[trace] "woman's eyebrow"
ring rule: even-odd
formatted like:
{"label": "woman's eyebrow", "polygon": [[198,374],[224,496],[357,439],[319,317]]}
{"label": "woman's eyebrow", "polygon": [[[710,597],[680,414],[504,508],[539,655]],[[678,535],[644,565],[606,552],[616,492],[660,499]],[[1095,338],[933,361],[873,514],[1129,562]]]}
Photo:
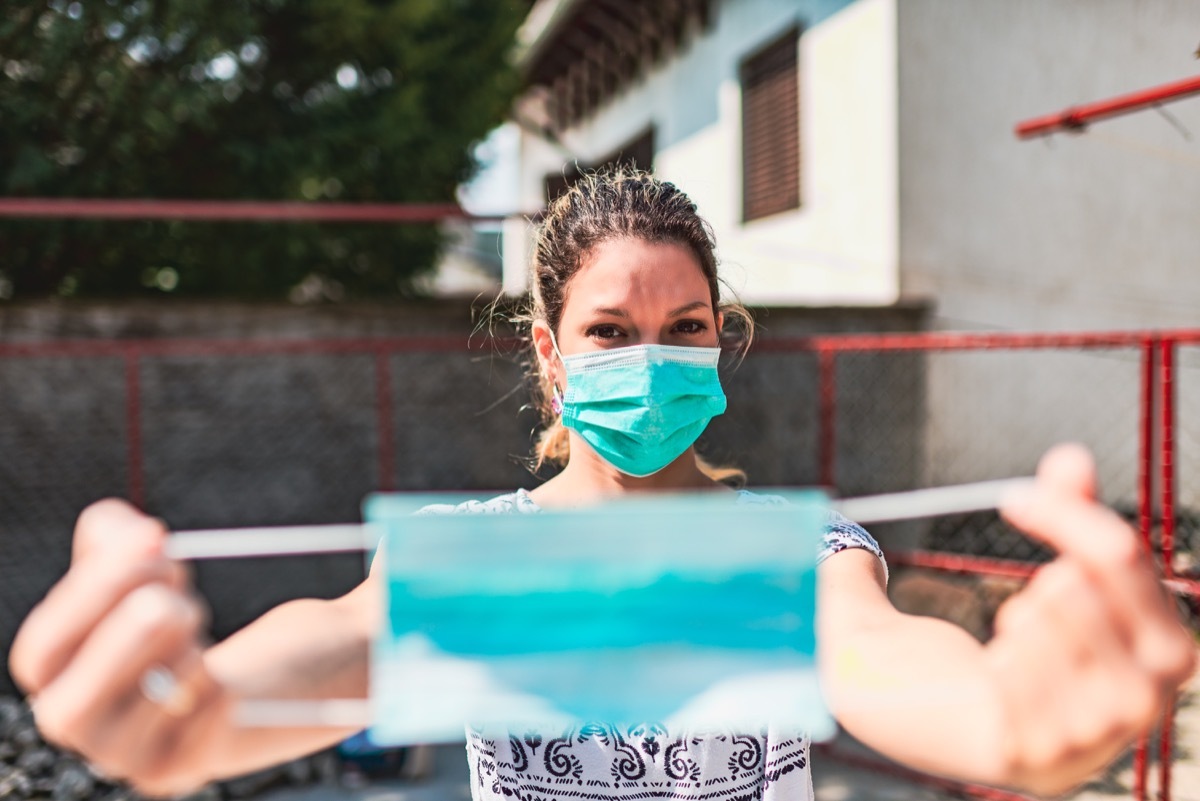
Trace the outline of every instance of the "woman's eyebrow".
{"label": "woman's eyebrow", "polygon": [[699,309],[708,308],[710,304],[708,301],[699,301],[699,300],[684,305],[670,312],[668,316],[673,317],[677,316]]}
{"label": "woman's eyebrow", "polygon": [[631,316],[623,309],[615,307],[597,307],[593,309],[593,314],[618,317],[627,319]]}
{"label": "woman's eyebrow", "polygon": [[[710,304],[706,301],[697,300],[679,307],[669,312],[668,317],[675,317],[699,309],[708,308]],[[630,319],[630,314],[624,309],[617,307],[595,307],[591,312],[596,315],[611,316],[626,319]]]}

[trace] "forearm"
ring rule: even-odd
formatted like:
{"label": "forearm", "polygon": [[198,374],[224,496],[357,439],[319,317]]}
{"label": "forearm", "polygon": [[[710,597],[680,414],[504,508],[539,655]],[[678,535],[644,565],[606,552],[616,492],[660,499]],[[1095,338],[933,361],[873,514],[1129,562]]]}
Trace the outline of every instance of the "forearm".
{"label": "forearm", "polygon": [[[231,711],[242,701],[256,699],[294,700],[332,698],[365,698],[368,692],[369,632],[346,600],[325,601],[305,599],[281,605],[222,642],[205,651],[205,665],[226,694]],[[210,774],[213,779],[237,775],[301,756],[331,745],[354,733],[356,728],[304,727],[272,728],[242,727],[231,714],[214,735],[221,740],[211,752]]]}
{"label": "forearm", "polygon": [[856,738],[887,756],[916,769],[962,779],[1000,785],[1012,783],[1005,755],[1001,697],[985,661],[985,649],[966,632],[944,621],[892,613],[875,625],[862,626],[847,634],[832,633],[822,637],[821,667],[824,690],[839,722]]}
{"label": "forearm", "polygon": [[915,768],[952,777],[993,784],[1011,784],[1003,740],[1005,734],[1000,691],[983,646],[964,631],[942,620],[901,614],[887,599],[882,564],[866,550],[848,550],[830,557],[819,569],[818,659],[823,690],[838,721],[857,738],[887,756]]}

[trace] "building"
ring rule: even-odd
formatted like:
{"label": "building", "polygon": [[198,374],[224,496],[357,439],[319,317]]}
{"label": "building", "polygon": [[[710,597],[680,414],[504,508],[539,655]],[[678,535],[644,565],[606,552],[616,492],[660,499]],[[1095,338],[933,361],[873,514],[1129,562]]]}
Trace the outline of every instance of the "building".
{"label": "building", "polygon": [[[1197,74],[1200,3],[1188,0],[838,0],[538,0],[520,32],[520,56],[526,87],[512,114],[519,127],[519,208],[538,209],[580,169],[630,159],[683,186],[715,228],[725,278],[750,305],[869,307],[929,303],[933,328],[1015,331],[1185,327],[1200,324],[1200,223],[1200,97],[1095,124],[1084,132],[1022,142],[1013,133],[1018,121]],[[924,383],[927,401],[924,465],[918,484],[1028,473],[1041,450],[1058,439],[1077,438],[1111,454],[1101,473],[1129,501],[1137,446],[1137,354],[981,359],[930,357]],[[506,229],[504,272],[509,291],[524,290],[528,256],[523,220]],[[1197,381],[1184,358],[1180,384]]]}
{"label": "building", "polygon": [[[526,91],[513,110],[520,127],[520,208],[535,209],[579,167],[595,166],[620,155],[683,185],[715,227],[726,276],[748,303],[770,305],[887,305],[906,297],[933,301],[941,326],[1016,329],[1129,327],[1193,324],[1200,305],[1200,281],[1187,280],[1200,248],[1200,227],[1192,222],[1200,205],[1200,97],[1172,104],[1170,121],[1150,112],[1101,123],[1082,136],[1060,135],[1047,142],[1020,142],[1012,133],[1017,120],[1193,74],[1200,31],[1200,4],[1186,0],[955,0],[538,0],[519,35]],[[522,287],[526,254],[511,245],[506,256],[509,288]]]}

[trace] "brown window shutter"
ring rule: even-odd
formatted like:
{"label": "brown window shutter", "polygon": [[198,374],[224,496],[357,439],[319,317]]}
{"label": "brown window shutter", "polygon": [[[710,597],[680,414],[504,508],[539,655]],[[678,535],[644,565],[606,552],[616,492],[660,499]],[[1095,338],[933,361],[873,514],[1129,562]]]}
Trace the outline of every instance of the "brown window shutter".
{"label": "brown window shutter", "polygon": [[800,147],[798,51],[799,28],[793,28],[742,62],[740,73],[742,96],[743,218],[748,221],[800,207]]}

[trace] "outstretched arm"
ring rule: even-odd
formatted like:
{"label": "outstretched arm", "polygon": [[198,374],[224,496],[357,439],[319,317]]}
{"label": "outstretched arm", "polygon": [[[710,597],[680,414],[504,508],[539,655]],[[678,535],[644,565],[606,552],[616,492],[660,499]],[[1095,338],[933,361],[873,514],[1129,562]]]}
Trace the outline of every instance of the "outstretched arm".
{"label": "outstretched arm", "polygon": [[1111,761],[1156,719],[1163,705],[1195,668],[1195,653],[1133,532],[1112,512],[1094,503],[1094,468],[1085,450],[1062,446],[1048,453],[1039,468],[1037,488],[1005,509],[1005,516],[1018,527],[1056,549],[1060,554],[998,611],[995,637],[984,646],[949,623],[901,614],[887,601],[879,562],[865,551],[844,551],[826,560],[820,571],[819,639],[822,680],[835,714],[850,733],[883,753],[916,768],[962,779],[1052,794],[1071,788]]}
{"label": "outstretched arm", "polygon": [[[77,526],[70,570],[21,626],[9,657],[12,675],[33,698],[36,719],[47,739],[79,752],[106,774],[127,780],[149,795],[176,795],[215,779],[236,775],[320,749],[353,733],[344,729],[252,729],[236,726],[232,712],[239,699],[261,696],[281,698],[366,697],[368,644],[378,611],[373,578],[349,594],[334,601],[301,600],[282,605],[218,645],[206,649],[201,638],[205,612],[191,592],[185,571],[162,555],[166,528],[121,501],[103,501],[85,510]],[[177,679],[177,689],[155,703],[142,691],[142,676],[155,668],[166,668]]]}

